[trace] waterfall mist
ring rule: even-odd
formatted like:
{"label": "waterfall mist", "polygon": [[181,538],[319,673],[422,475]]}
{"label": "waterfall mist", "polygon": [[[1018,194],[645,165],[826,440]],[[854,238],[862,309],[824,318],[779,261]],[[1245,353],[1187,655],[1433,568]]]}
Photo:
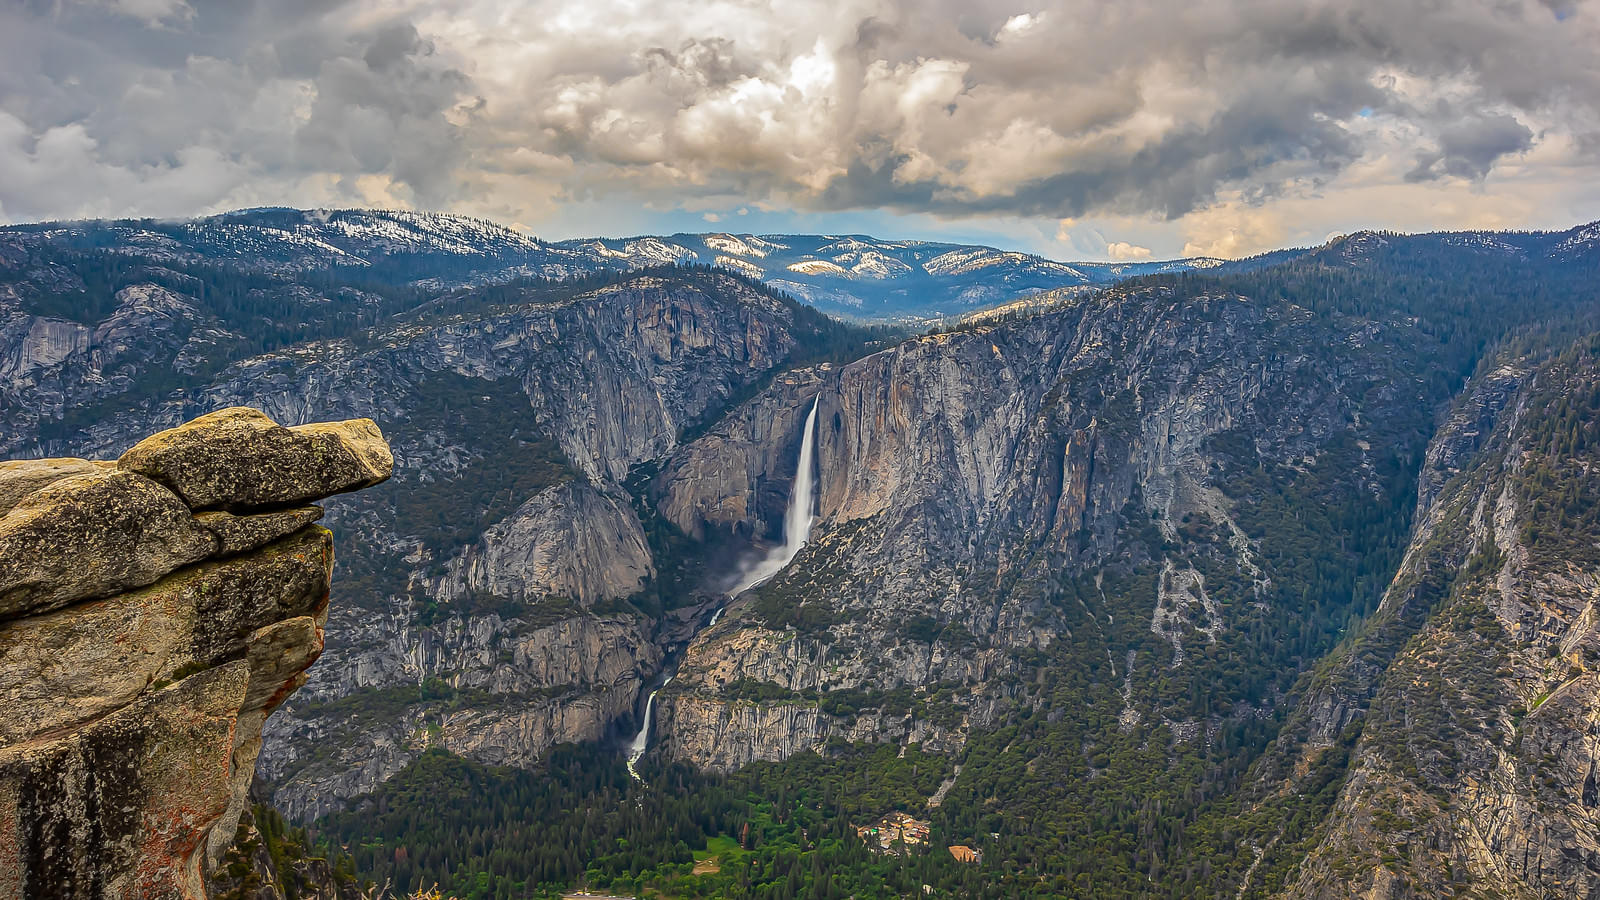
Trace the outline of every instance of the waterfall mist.
{"label": "waterfall mist", "polygon": [[790,563],[807,542],[814,519],[814,458],[815,424],[820,396],[814,400],[805,422],[798,464],[784,521],[784,541],[744,571],[728,594],[733,597],[770,579]]}

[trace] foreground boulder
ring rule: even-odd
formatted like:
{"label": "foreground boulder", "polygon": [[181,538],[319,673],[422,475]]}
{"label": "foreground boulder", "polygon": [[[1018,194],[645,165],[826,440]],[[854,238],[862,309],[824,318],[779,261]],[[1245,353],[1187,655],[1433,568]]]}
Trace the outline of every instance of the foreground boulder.
{"label": "foreground boulder", "polygon": [[23,743],[51,730],[89,721],[127,704],[157,681],[173,681],[179,672],[190,672],[246,656],[257,631],[293,617],[325,618],[332,561],[330,534],[322,529],[310,528],[254,553],[186,568],[142,589],[11,622],[0,631],[0,704],[9,714],[0,718],[0,746]]}
{"label": "foreground boulder", "polygon": [[149,694],[103,718],[54,739],[0,750],[0,896],[11,898],[202,898],[208,836],[230,811],[237,724],[249,680],[248,663],[237,661],[200,673]]}
{"label": "foreground boulder", "polygon": [[242,516],[222,511],[203,512],[196,515],[197,522],[218,540],[218,553],[224,555],[239,554],[261,547],[279,538],[297,531],[321,518],[323,512],[319,507],[309,506]]}
{"label": "foreground boulder", "polygon": [[315,524],[321,509],[295,504],[382,481],[393,461],[377,427],[368,420],[286,429],[254,411],[234,409],[202,418],[138,445],[120,470],[86,460],[47,460],[0,464],[0,522],[0,733],[0,897],[204,898],[206,880],[233,840],[247,797],[266,717],[299,687],[322,648],[332,570],[332,534]]}
{"label": "foreground boulder", "polygon": [[193,509],[221,508],[236,511],[300,503],[381,483],[393,473],[393,457],[376,424],[368,418],[285,428],[261,412],[244,406],[217,411],[141,441],[117,460],[120,469],[144,475],[170,488]]}
{"label": "foreground boulder", "polygon": [[0,522],[0,619],[31,611],[49,610],[78,600],[96,598],[149,584],[168,573],[208,557],[219,548],[219,540],[196,521],[189,508],[169,491],[139,474],[112,471],[67,476],[23,498]]}

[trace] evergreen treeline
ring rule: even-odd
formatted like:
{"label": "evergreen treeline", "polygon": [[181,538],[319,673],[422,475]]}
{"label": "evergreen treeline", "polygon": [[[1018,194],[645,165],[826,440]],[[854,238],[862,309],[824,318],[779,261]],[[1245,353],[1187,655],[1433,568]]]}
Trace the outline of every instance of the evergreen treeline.
{"label": "evergreen treeline", "polygon": [[944,896],[983,894],[980,870],[954,862],[944,847],[952,841],[937,830],[930,845],[904,848],[901,857],[869,851],[853,830],[895,809],[916,812],[950,770],[947,758],[910,749],[902,758],[897,747],[841,748],[827,758],[808,753],[781,764],[758,764],[728,777],[698,773],[686,767],[644,768],[645,784],[631,780],[616,753],[566,746],[555,749],[539,773],[485,767],[438,750],[428,751],[367,799],[318,823],[317,837],[344,845],[361,871],[402,891],[436,885],[467,900],[552,896],[576,885],[619,893],[654,892],[697,898],[890,898],[920,892],[923,883],[938,887]]}

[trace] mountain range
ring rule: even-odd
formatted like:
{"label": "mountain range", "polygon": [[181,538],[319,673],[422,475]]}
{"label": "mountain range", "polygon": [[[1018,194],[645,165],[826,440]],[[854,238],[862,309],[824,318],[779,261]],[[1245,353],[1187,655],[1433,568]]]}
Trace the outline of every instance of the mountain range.
{"label": "mountain range", "polygon": [[448,215],[394,211],[254,209],[187,221],[132,220],[52,224],[10,229],[64,249],[107,249],[154,262],[219,262],[275,274],[336,271],[353,278],[444,288],[501,281],[520,276],[555,278],[668,264],[695,264],[727,268],[764,282],[831,313],[864,319],[932,318],[1004,303],[1036,292],[1106,284],[1132,276],[1217,267],[1222,261],[1208,258],[1120,263],[1060,263],[1035,255],[979,246],[911,240],[887,241],[863,235],[786,235],[682,234],[547,242],[484,220]]}
{"label": "mountain range", "polygon": [[[1359,233],[1250,260],[1091,268],[981,248],[850,238],[706,235],[546,244],[476,220],[389,213],[264,210],[178,223],[57,223],[0,230],[0,447],[7,456],[114,458],[152,431],[225,406],[256,406],[284,424],[372,417],[393,445],[393,479],[327,505],[338,558],[325,655],[265,729],[256,791],[381,881],[506,897],[575,886],[693,896],[958,896],[1600,897],[1600,528],[1600,223],[1557,232]],[[816,524],[792,564],[731,600],[724,591],[748,559],[780,541],[812,409]],[[855,828],[897,810],[927,819],[938,853],[874,854]],[[657,688],[650,745],[634,782],[621,757]],[[831,318],[796,297],[867,320],[917,317],[921,333]],[[993,314],[927,330],[926,318],[1008,303]],[[946,844],[977,849],[981,863],[943,853]]]}

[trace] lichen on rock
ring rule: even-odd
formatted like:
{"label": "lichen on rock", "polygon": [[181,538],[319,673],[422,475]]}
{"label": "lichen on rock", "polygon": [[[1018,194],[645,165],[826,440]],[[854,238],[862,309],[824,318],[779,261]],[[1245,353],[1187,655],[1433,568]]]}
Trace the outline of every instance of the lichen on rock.
{"label": "lichen on rock", "polygon": [[115,468],[116,465],[74,458],[47,458],[48,459],[12,460],[0,462],[0,516],[4,516],[26,497],[50,484],[70,476],[96,473],[106,467]]}
{"label": "lichen on rock", "polygon": [[235,515],[221,510],[198,513],[195,517],[201,526],[217,538],[221,555],[233,555],[256,549],[286,535],[291,534],[320,519],[323,511],[318,507],[308,506],[248,515]]}
{"label": "lichen on rock", "polygon": [[218,540],[196,522],[188,507],[169,491],[145,477],[131,472],[105,472],[70,476],[50,484],[22,499],[0,522],[0,619],[32,611],[41,611],[150,584],[171,571],[202,560],[217,550]]}

